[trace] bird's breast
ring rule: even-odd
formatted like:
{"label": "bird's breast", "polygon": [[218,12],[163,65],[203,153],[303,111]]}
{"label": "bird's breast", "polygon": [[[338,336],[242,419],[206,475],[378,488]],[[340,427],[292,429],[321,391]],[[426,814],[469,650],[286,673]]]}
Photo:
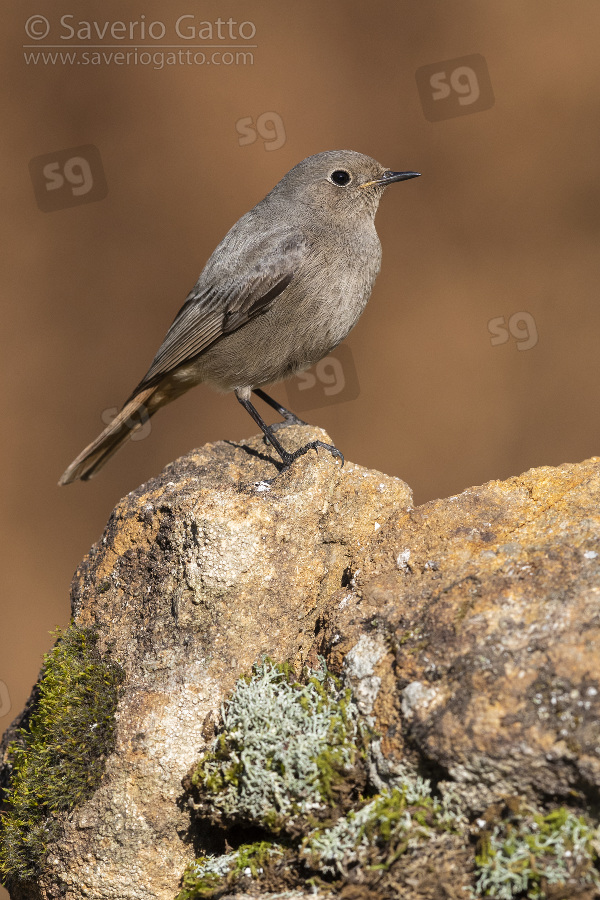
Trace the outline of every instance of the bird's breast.
{"label": "bird's breast", "polygon": [[356,323],[368,300],[380,266],[381,252],[379,241],[373,228],[374,238],[357,243],[338,235],[326,242],[320,241],[307,253],[288,287],[262,312],[236,331],[224,337],[199,356],[196,365],[201,379],[212,383],[223,390],[274,383],[312,366],[325,356],[343,340]]}

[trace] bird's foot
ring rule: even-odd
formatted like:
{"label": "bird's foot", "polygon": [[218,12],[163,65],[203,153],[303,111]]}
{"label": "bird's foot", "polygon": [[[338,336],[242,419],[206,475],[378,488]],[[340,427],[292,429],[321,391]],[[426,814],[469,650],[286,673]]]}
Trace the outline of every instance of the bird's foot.
{"label": "bird's foot", "polygon": [[272,484],[277,478],[291,467],[295,460],[310,450],[317,452],[319,447],[325,449],[331,453],[334,458],[339,458],[343,467],[345,461],[342,453],[334,446],[318,440],[309,443],[291,453],[285,451],[282,455],[282,464],[277,474],[273,479],[265,480],[264,484]]}

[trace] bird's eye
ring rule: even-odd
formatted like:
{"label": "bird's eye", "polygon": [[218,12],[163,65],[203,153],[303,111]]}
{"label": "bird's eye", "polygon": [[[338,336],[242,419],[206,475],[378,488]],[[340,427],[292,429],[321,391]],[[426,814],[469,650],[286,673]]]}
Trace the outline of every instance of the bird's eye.
{"label": "bird's eye", "polygon": [[347,171],[339,169],[332,172],[329,177],[331,181],[335,184],[339,186],[345,186],[350,182],[351,178],[350,174]]}

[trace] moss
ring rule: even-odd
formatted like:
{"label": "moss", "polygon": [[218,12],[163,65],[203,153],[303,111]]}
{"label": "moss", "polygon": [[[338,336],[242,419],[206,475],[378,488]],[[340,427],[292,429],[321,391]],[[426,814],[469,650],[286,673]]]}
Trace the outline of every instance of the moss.
{"label": "moss", "polygon": [[[366,887],[377,882],[382,888],[382,873],[389,871],[407,850],[413,853],[438,835],[466,828],[466,823],[455,808],[453,797],[433,798],[428,782],[417,776],[406,775],[401,786],[380,793],[357,810],[352,810],[330,827],[317,827],[303,839],[295,834],[281,835],[287,843],[260,842],[242,846],[232,852],[219,856],[203,856],[187,868],[177,900],[197,900],[201,898],[217,898],[230,891],[249,890],[252,885],[262,891],[281,890],[291,886],[303,889],[312,886],[340,888],[345,882],[354,880],[350,870],[362,869],[359,881]],[[396,896],[393,889],[378,896]],[[388,879],[396,885],[397,874]]]}
{"label": "moss", "polygon": [[225,885],[227,877],[230,873],[234,863],[233,854],[227,854],[220,857],[201,856],[186,868],[182,880],[182,888],[175,900],[196,900],[196,898],[209,898],[216,895],[220,887]]}
{"label": "moss", "polygon": [[274,851],[273,846],[270,842],[263,841],[250,844],[242,845],[237,851],[234,869],[234,873],[246,873],[248,869],[252,877],[256,878],[268,863],[270,857]]}
{"label": "moss", "polygon": [[220,896],[226,890],[232,889],[242,882],[244,886],[248,883],[264,876],[266,871],[283,858],[284,851],[268,842],[260,841],[254,843],[241,845],[237,850],[220,856],[203,856],[187,867],[182,880],[182,889],[175,900],[195,900]]}
{"label": "moss", "polygon": [[295,820],[299,828],[311,817],[327,812],[329,806],[345,793],[346,783],[356,781],[355,767],[362,765],[366,753],[356,705],[349,692],[325,668],[305,674],[303,682],[296,680],[290,666],[266,659],[254,667],[252,676],[240,679],[222,712],[223,726],[211,749],[202,755],[191,778],[198,799],[195,810],[215,823],[231,825],[237,822],[261,826],[275,832]]}
{"label": "moss", "polygon": [[590,885],[600,888],[600,874],[596,867],[599,830],[589,825],[583,817],[578,817],[563,807],[544,815],[527,806],[523,806],[482,835],[476,860],[478,871],[477,889],[481,895],[507,900],[517,897],[545,898],[547,886]]}
{"label": "moss", "polygon": [[[449,883],[457,887],[457,896],[512,898],[543,898],[546,884],[564,884],[576,891],[587,886],[600,887],[595,847],[600,847],[598,832],[565,808],[547,814],[521,805],[519,798],[508,798],[490,808],[485,821],[492,822],[482,839],[476,863],[470,824],[464,814],[457,786],[441,782],[434,792],[430,783],[408,767],[395,762],[387,786],[369,797],[365,770],[376,765],[375,736],[360,715],[350,691],[324,667],[296,680],[290,667],[265,660],[239,682],[224,708],[221,732],[196,766],[191,781],[199,815],[231,830],[228,839],[248,828],[273,838],[273,843],[248,844],[221,856],[202,857],[186,870],[179,900],[220,897],[227,892],[321,888],[343,894],[360,886],[361,896],[389,900],[401,895],[420,897],[443,896]],[[371,791],[382,784],[379,774],[371,780]]]}
{"label": "moss", "polygon": [[18,738],[9,748],[10,782],[5,794],[5,803],[8,807],[0,822],[0,874],[5,878],[28,879],[39,871],[49,842],[57,836],[59,812],[71,809],[88,798],[98,786],[103,774],[105,757],[114,747],[114,714],[123,677],[121,670],[114,662],[101,657],[96,645],[97,636],[94,630],[72,626],[63,633],[57,630],[57,643],[45,657],[37,689],[37,698],[25,726],[18,730]]}
{"label": "moss", "polygon": [[[361,792],[365,785],[359,773],[374,733],[362,722],[351,693],[325,669],[305,673],[302,682],[295,680],[290,669],[266,660],[254,668],[251,678],[241,678],[223,711],[223,728],[208,752],[201,757],[191,779],[198,801],[195,805],[201,816],[223,825],[258,826],[277,837],[279,843],[248,844],[222,856],[200,857],[185,873],[179,900],[221,896],[225,891],[248,889],[247,877],[263,891],[321,884],[340,887],[348,878],[350,869],[363,869],[360,878],[365,885],[381,881],[382,873],[390,870],[401,855],[442,834],[451,834],[468,829],[450,792],[434,798],[428,781],[401,768],[393,785],[365,802]],[[389,874],[390,885],[397,876]]]}
{"label": "moss", "polygon": [[300,853],[312,869],[327,874],[346,877],[350,868],[360,864],[363,868],[388,870],[406,850],[414,850],[440,833],[464,830],[467,824],[450,794],[439,799],[432,796],[429,782],[419,777],[406,774],[395,788],[383,791],[357,810],[352,810],[331,827],[317,828],[304,840]]}

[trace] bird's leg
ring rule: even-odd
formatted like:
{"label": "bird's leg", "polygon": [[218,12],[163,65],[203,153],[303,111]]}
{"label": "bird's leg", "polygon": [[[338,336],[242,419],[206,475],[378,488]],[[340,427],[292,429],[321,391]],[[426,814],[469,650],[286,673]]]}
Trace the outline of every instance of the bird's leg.
{"label": "bird's leg", "polygon": [[256,388],[252,390],[257,396],[274,409],[283,417],[284,421],[272,424],[270,428],[272,432],[291,425],[308,425],[308,423],[300,419],[292,412],[281,405],[267,394],[261,388]]}
{"label": "bird's leg", "polygon": [[343,466],[344,462],[344,458],[340,451],[332,445],[327,444],[321,441],[313,441],[298,449],[291,453],[285,450],[272,432],[272,430],[264,421],[249,399],[245,398],[236,389],[235,393],[238,400],[251,416],[256,423],[262,430],[266,438],[280,456],[283,464],[279,474],[287,470],[295,460],[308,451],[314,449],[317,453],[319,446],[327,450],[335,457],[341,459]]}

